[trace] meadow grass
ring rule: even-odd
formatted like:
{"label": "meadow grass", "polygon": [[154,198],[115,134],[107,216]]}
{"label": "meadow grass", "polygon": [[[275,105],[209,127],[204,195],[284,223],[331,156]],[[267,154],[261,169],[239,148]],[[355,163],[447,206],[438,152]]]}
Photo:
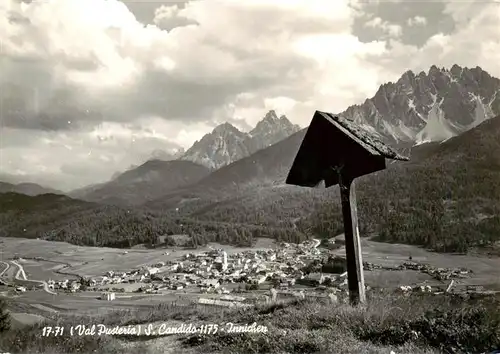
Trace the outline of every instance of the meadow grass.
{"label": "meadow grass", "polygon": [[223,309],[192,304],[164,304],[151,309],[119,311],[100,316],[55,316],[43,323],[20,328],[15,328],[0,334],[0,349],[12,353],[139,353],[143,354],[163,352],[151,344],[161,339],[102,336],[80,336],[42,337],[41,332],[45,324],[67,326],[85,323],[90,324],[101,323],[111,326],[122,326],[157,322],[210,323],[223,324],[229,322],[244,324],[256,323],[267,327],[268,333],[219,333],[206,335],[181,335],[169,338],[176,341],[177,348],[174,352],[223,353],[388,353],[442,353],[485,352],[500,348],[500,302],[497,297],[465,298],[449,295],[415,294],[410,296],[383,293],[370,295],[368,305],[356,307],[345,304],[330,304],[309,300],[261,305],[251,309]]}

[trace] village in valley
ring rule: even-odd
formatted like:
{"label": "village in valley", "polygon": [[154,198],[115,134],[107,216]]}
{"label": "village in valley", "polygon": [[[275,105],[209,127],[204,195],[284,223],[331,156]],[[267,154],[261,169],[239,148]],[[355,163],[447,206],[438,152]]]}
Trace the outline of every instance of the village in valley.
{"label": "village in valley", "polygon": [[[101,292],[102,299],[114,300],[117,294],[128,292],[148,294],[159,294],[170,291],[179,291],[187,293],[197,293],[225,295],[232,293],[239,293],[260,289],[262,285],[266,283],[282,290],[292,289],[297,280],[304,283],[321,283],[326,277],[315,273],[305,274],[304,267],[315,260],[319,260],[324,254],[316,247],[321,243],[317,240],[311,240],[297,245],[293,244],[281,243],[276,250],[265,250],[243,251],[229,255],[222,249],[214,249],[204,252],[187,253],[175,260],[162,261],[135,269],[111,269],[100,276],[75,278],[56,281],[51,279],[47,279],[49,289],[58,292],[66,292],[75,293],[83,290]],[[332,280],[337,279],[332,275],[327,278]],[[124,251],[124,257],[129,251]],[[164,252],[167,257],[170,252]]]}
{"label": "village in valley", "polygon": [[[316,238],[299,244],[280,242],[270,249],[258,249],[229,253],[221,248],[211,248],[205,251],[185,253],[181,256],[172,258],[172,252],[164,251],[166,260],[140,266],[134,269],[110,269],[99,275],[93,276],[84,276],[55,280],[51,279],[41,280],[39,286],[30,287],[20,286],[16,288],[17,292],[29,292],[47,286],[46,291],[54,294],[61,293],[77,295],[82,292],[95,293],[95,298],[112,301],[124,296],[137,295],[160,295],[175,294],[186,297],[192,296],[199,304],[227,306],[251,306],[255,303],[307,297],[322,298],[334,302],[346,300],[347,288],[347,268],[345,259],[342,255],[343,239],[322,242]],[[405,271],[409,270],[424,273],[439,282],[452,281],[445,287],[448,292],[453,285],[454,279],[467,278],[471,272],[466,269],[451,269],[437,268],[411,261],[411,259],[396,266],[385,266],[364,261],[363,268],[367,271]],[[394,289],[406,293],[411,291],[434,292],[442,292],[443,290],[424,283],[417,285],[402,285]],[[123,251],[121,256],[126,257],[129,251]]]}

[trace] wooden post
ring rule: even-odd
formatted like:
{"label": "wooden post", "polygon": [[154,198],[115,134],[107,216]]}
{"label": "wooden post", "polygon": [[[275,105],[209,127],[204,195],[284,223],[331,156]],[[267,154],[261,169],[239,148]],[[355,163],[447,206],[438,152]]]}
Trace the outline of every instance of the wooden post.
{"label": "wooden post", "polygon": [[345,241],[348,279],[349,297],[352,305],[365,304],[366,300],[363,269],[362,253],[361,248],[359,232],[355,191],[354,180],[350,177],[339,171],[339,184],[341,196]]}

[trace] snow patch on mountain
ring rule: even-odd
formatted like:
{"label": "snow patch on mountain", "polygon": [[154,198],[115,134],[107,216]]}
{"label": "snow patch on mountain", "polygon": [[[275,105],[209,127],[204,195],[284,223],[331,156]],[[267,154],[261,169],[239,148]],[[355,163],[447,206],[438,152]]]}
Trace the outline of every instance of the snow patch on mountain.
{"label": "snow patch on mountain", "polygon": [[427,125],[416,136],[416,142],[419,143],[444,140],[449,138],[455,136],[454,130],[449,122],[445,118],[444,113],[438,104],[434,104],[427,118]]}
{"label": "snow patch on mountain", "polygon": [[408,103],[409,110],[410,109],[415,110],[416,107],[413,99],[410,99]]}
{"label": "snow patch on mountain", "polygon": [[[471,129],[482,123],[486,120],[494,115],[491,108],[490,104],[485,105],[479,95],[472,93],[470,93],[471,99],[475,102],[476,106],[474,110],[474,119],[473,123],[466,128]],[[495,95],[496,97],[496,92]]]}
{"label": "snow patch on mountain", "polygon": [[385,130],[394,140],[398,140],[400,135],[400,132],[397,131],[396,127],[393,126],[388,122],[384,120],[382,123]]}

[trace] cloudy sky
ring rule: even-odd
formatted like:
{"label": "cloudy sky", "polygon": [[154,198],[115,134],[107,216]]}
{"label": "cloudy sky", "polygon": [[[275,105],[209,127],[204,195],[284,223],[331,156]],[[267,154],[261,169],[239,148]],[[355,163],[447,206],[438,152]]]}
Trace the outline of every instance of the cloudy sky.
{"label": "cloudy sky", "polygon": [[432,64],[447,68],[454,64],[472,67],[479,66],[500,78],[500,2],[451,1],[243,0],[206,0],[177,2],[156,0],[43,0],[38,1],[0,0],[0,175],[5,179],[16,175],[17,181],[36,181],[59,189],[66,190],[109,179],[113,173],[142,162],[155,150],[173,151],[180,147],[186,148],[218,124],[227,121],[242,129],[247,129],[261,119],[267,110],[274,109],[299,125],[306,127],[315,109],[338,112],[373,95],[381,83],[396,80],[406,70],[427,71]]}

